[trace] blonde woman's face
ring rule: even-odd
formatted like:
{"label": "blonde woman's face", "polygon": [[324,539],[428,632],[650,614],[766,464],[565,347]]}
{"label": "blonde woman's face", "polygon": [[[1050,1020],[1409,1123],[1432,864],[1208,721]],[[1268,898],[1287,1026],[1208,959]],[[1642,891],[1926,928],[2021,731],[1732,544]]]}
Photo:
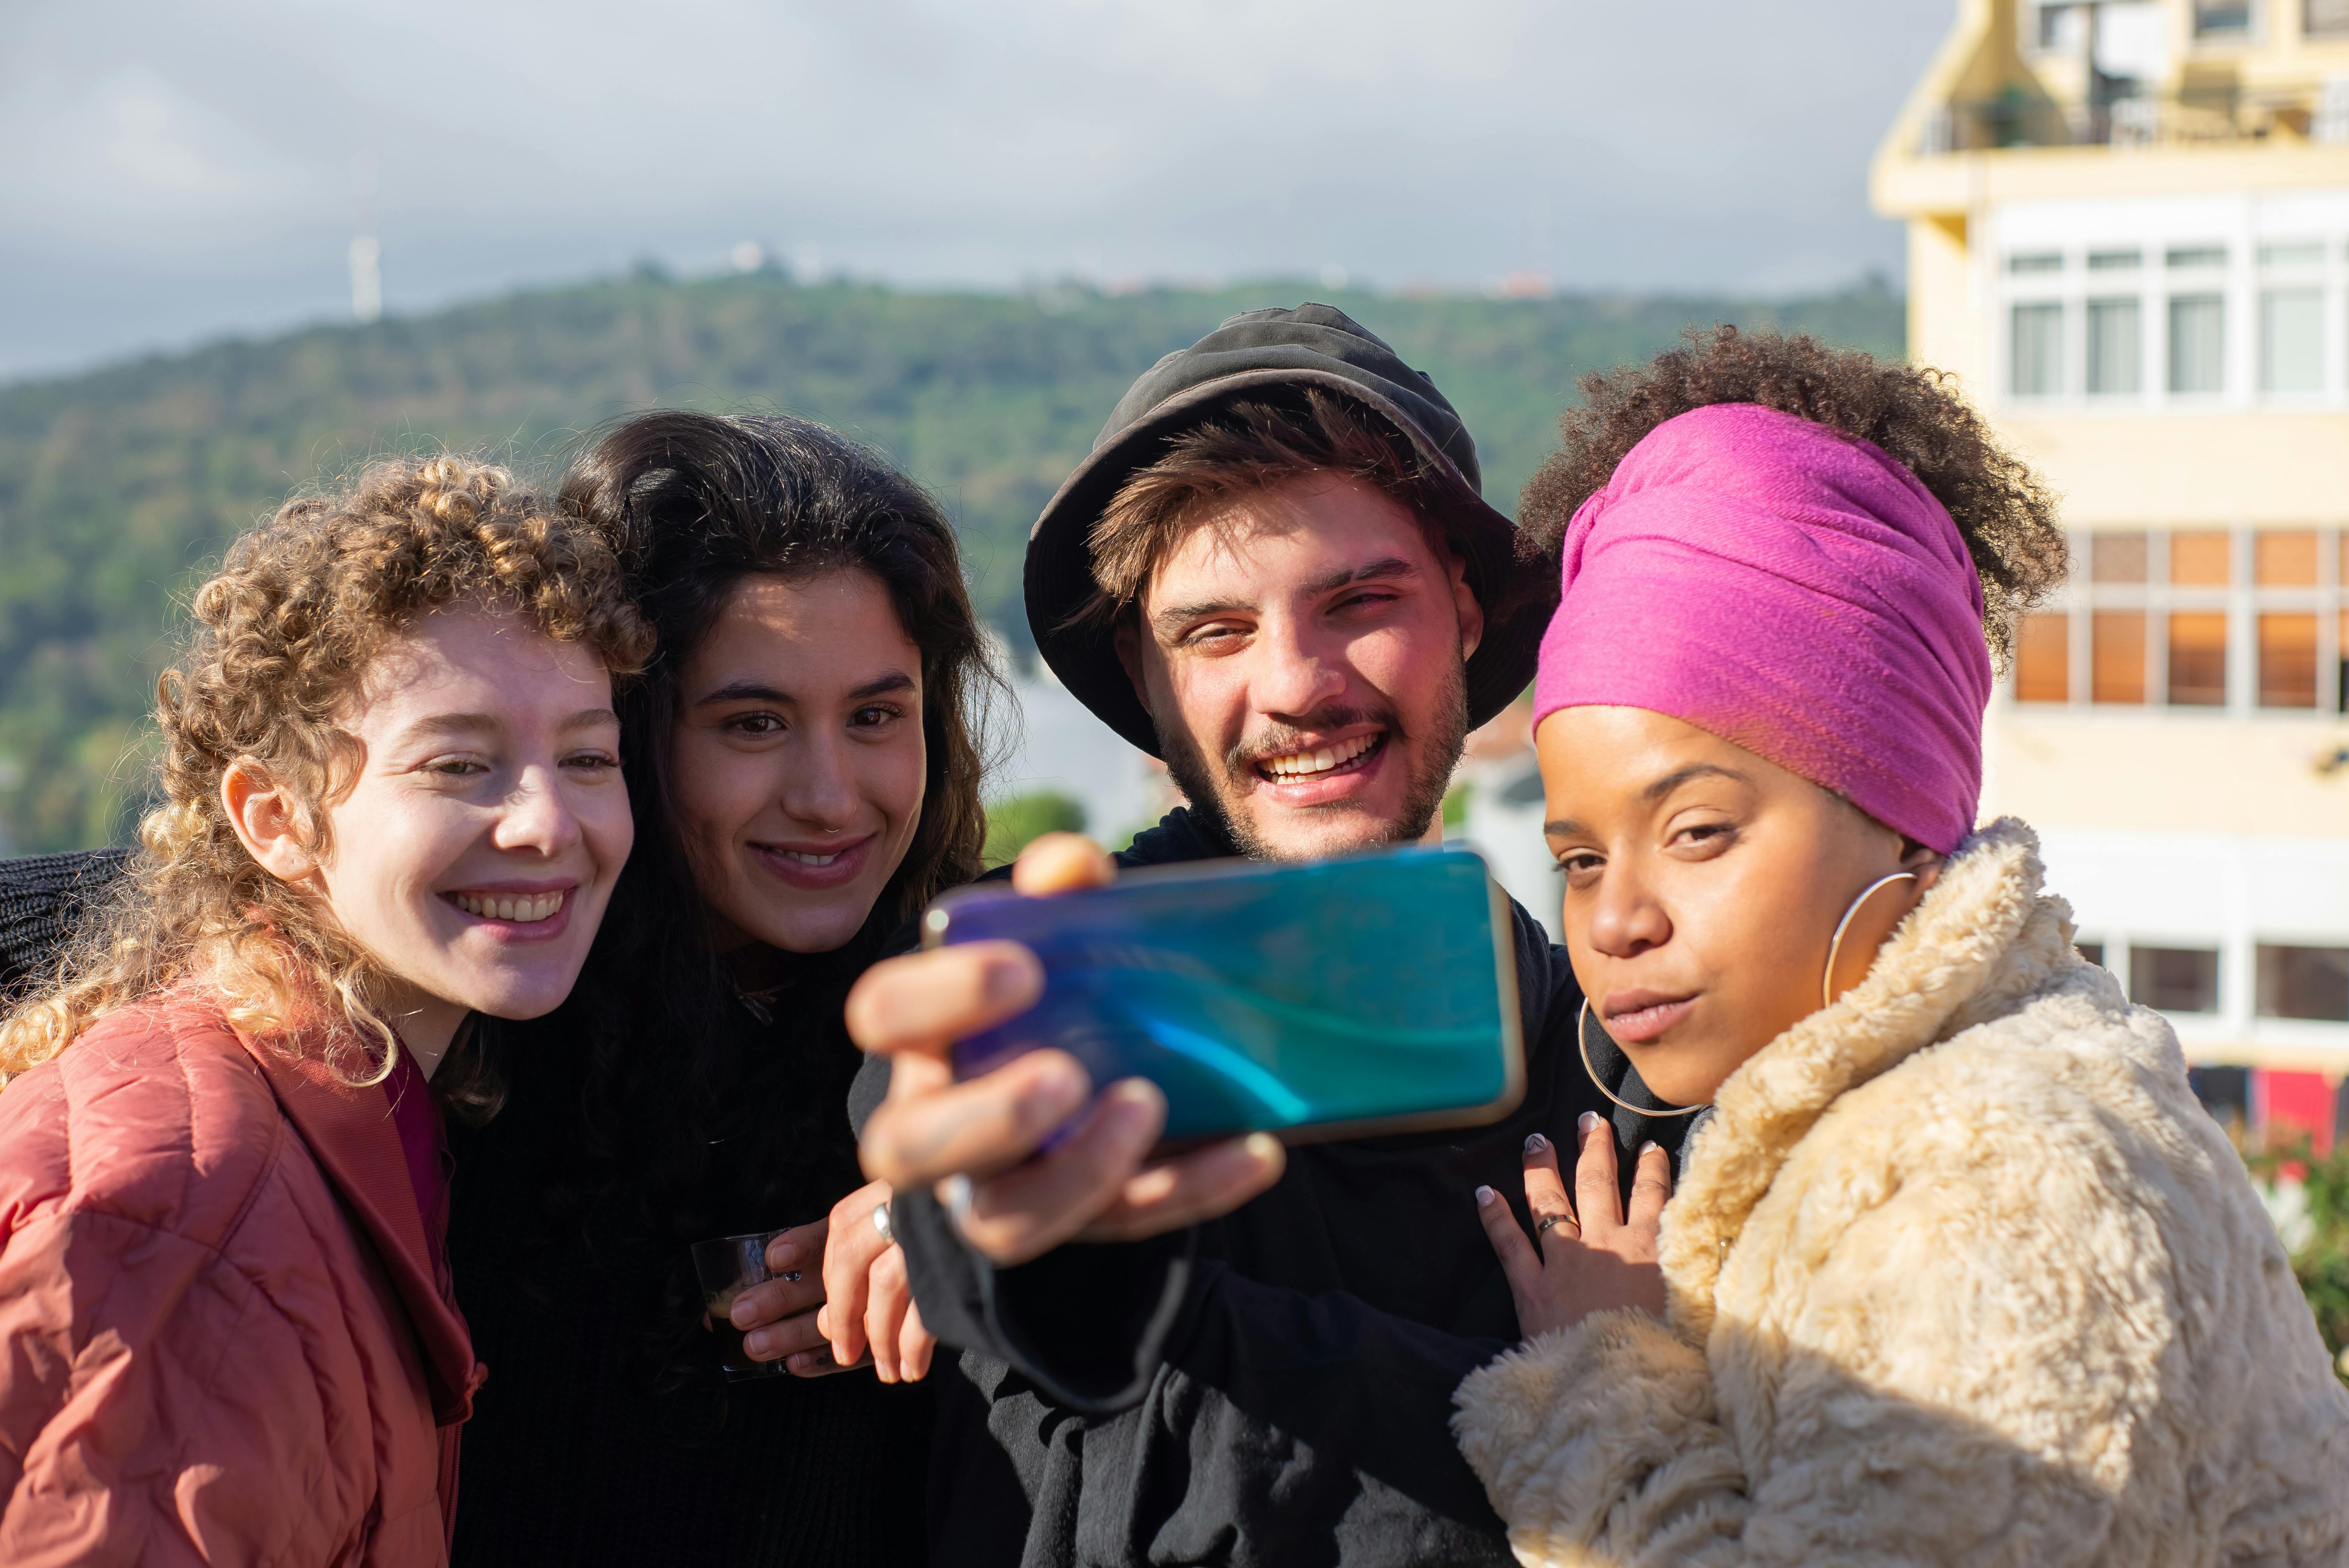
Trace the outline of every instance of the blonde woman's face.
{"label": "blonde woman's face", "polygon": [[907,854],[921,817],[926,774],[920,651],[905,634],[885,586],[869,573],[849,569],[799,582],[753,576],[738,584],[678,674],[678,715],[669,744],[673,799],[692,871],[720,950],[740,954],[755,944],[792,953],[829,953],[854,936]]}
{"label": "blonde woman's face", "polygon": [[550,639],[518,615],[449,608],[426,617],[378,655],[344,727],[359,740],[365,755],[355,786],[328,810],[332,841],[319,876],[336,919],[402,986],[403,1033],[444,1042],[468,1010],[512,1019],[543,1016],[572,989],[633,841],[632,818],[619,765],[619,732],[607,671],[589,648]]}
{"label": "blonde woman's face", "polygon": [[1562,709],[1544,718],[1536,738],[1545,789],[1547,842],[1562,871],[1562,922],[1573,967],[1599,1020],[1628,1055],[1649,1088],[1675,1106],[1706,1103],[1736,1067],[1819,1006],[1832,938],[1843,913],[1871,882],[1905,870],[1920,875],[1872,894],[1855,915],[1837,956],[1836,994],[1862,979],[1878,946],[1938,874],[1938,861],[1816,784],[1702,729],[1647,709],[1594,707]]}

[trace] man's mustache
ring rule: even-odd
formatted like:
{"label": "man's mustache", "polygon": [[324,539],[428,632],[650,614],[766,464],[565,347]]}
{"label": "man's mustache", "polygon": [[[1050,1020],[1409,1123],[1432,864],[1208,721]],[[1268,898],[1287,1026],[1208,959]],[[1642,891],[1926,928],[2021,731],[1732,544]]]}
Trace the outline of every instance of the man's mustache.
{"label": "man's mustache", "polygon": [[1225,764],[1231,776],[1245,776],[1265,760],[1307,749],[1307,735],[1361,725],[1376,726],[1388,731],[1391,739],[1403,738],[1403,730],[1392,709],[1349,707],[1332,707],[1314,711],[1295,724],[1276,724],[1242,739],[1226,752]]}

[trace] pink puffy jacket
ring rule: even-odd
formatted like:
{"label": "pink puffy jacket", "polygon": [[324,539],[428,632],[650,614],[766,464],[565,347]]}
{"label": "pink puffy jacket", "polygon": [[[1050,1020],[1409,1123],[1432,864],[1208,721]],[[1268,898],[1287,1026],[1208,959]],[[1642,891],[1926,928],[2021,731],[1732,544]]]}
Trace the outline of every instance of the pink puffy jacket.
{"label": "pink puffy jacket", "polygon": [[442,1564],[454,1500],[456,1429],[480,1381],[463,1322],[435,1284],[434,1255],[383,1088],[341,1087],[319,1066],[258,1047],[202,1006],[182,1003],[109,1015],[63,1054],[0,1091],[0,1563],[21,1568],[60,1564]]}

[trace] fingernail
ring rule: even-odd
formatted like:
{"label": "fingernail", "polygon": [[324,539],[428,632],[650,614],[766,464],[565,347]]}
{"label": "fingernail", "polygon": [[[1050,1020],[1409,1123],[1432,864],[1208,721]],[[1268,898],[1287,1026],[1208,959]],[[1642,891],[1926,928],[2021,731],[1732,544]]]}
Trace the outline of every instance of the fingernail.
{"label": "fingernail", "polygon": [[776,1242],[769,1247],[766,1260],[770,1269],[779,1273],[801,1261],[800,1248],[797,1243]]}
{"label": "fingernail", "polygon": [[1081,1068],[1071,1060],[1055,1059],[1040,1064],[1036,1077],[1025,1097],[1027,1114],[1039,1123],[1057,1123],[1077,1109],[1081,1104],[1090,1087]]}
{"label": "fingernail", "polygon": [[986,968],[983,983],[985,995],[988,1001],[998,1003],[1013,1000],[1023,995],[1029,985],[1029,976],[1024,967],[1007,961],[999,960],[988,964]]}
{"label": "fingernail", "polygon": [[1112,1087],[1105,1097],[1109,1101],[1105,1110],[1119,1131],[1138,1132],[1156,1119],[1157,1109],[1154,1099],[1139,1080],[1127,1080]]}
{"label": "fingernail", "polygon": [[1488,1185],[1480,1185],[1475,1190],[1475,1202],[1480,1208],[1489,1206],[1496,1201],[1497,1195],[1494,1188]]}
{"label": "fingernail", "polygon": [[1536,1156],[1548,1150],[1550,1146],[1549,1141],[1542,1133],[1537,1131],[1528,1135],[1524,1143],[1524,1152],[1528,1156]]}
{"label": "fingernail", "polygon": [[1243,1144],[1244,1152],[1261,1162],[1282,1158],[1283,1148],[1278,1139],[1267,1132],[1256,1132],[1247,1136]]}
{"label": "fingernail", "polygon": [[1586,1140],[1599,1124],[1601,1118],[1594,1111],[1586,1111],[1578,1119],[1578,1137]]}
{"label": "fingernail", "polygon": [[729,1320],[735,1327],[747,1327],[750,1321],[756,1319],[752,1305],[746,1300],[739,1297],[729,1310]]}
{"label": "fingernail", "polygon": [[1644,1157],[1648,1152],[1660,1150],[1661,1146],[1654,1140],[1647,1140],[1641,1147],[1640,1154]]}
{"label": "fingernail", "polygon": [[761,1329],[746,1334],[743,1341],[746,1351],[755,1358],[763,1358],[761,1353],[767,1349],[770,1336],[767,1330]]}

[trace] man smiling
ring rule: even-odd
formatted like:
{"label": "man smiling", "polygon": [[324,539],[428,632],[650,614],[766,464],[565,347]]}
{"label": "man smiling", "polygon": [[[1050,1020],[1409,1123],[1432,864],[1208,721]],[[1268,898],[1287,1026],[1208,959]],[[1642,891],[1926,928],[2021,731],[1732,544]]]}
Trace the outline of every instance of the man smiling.
{"label": "man smiling", "polygon": [[[1506,1563],[1503,1529],[1449,1436],[1451,1396],[1460,1378],[1518,1336],[1508,1289],[1466,1194],[1481,1184],[1519,1193],[1527,1150],[1574,1142],[1586,1112],[1608,1112],[1572,1035],[1581,998],[1561,953],[1521,908],[1514,911],[1529,1087],[1518,1110],[1487,1129],[1308,1145],[1288,1153],[1261,1135],[1147,1165],[1165,1105],[1144,1081],[1094,1088],[1068,1056],[1040,1050],[968,1084],[952,1083],[947,1043],[1028,1006],[1041,982],[1031,954],[1005,944],[948,948],[877,965],[850,1001],[851,1029],[880,1059],[861,1085],[866,1169],[896,1187],[890,1214],[925,1321],[963,1357],[947,1371],[931,1486],[934,1556],[960,1564],[1116,1563]],[[1301,860],[1427,840],[1465,734],[1525,688],[1550,610],[1554,567],[1516,562],[1515,529],[1478,498],[1475,445],[1433,384],[1337,310],[1309,305],[1241,315],[1144,375],[1035,528],[1027,559],[1027,606],[1040,652],[1066,685],[1121,735],[1164,758],[1188,802],[1116,858],[1125,867],[1229,856]],[[1066,840],[1024,857],[1018,882],[1036,892],[1109,875],[1099,853]],[[1644,1094],[1593,1030],[1598,1070],[1636,1104]],[[1624,1112],[1618,1138],[1678,1142],[1679,1128]],[[864,1274],[852,1247],[825,1274]]]}

